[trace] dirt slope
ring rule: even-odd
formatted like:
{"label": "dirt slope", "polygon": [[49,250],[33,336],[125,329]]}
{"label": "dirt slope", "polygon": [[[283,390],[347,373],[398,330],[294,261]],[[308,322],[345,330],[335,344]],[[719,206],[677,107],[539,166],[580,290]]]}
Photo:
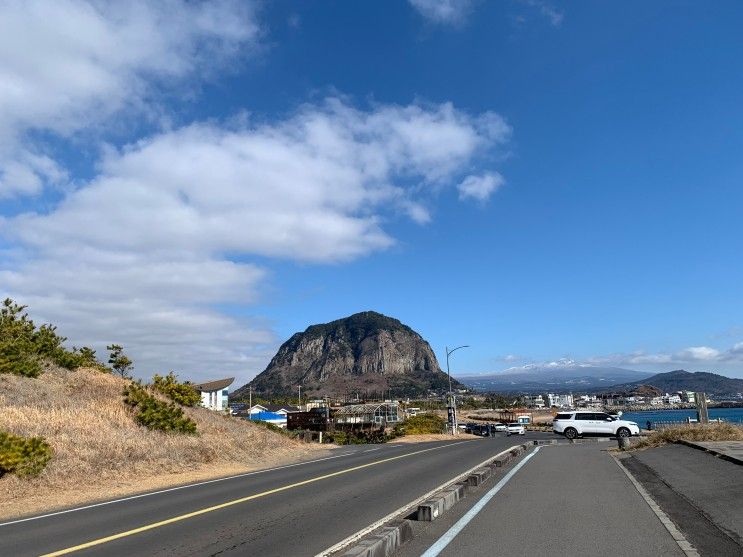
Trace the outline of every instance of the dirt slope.
{"label": "dirt slope", "polygon": [[90,369],[66,370],[52,366],[38,380],[0,374],[0,429],[19,435],[44,437],[54,450],[54,456],[41,476],[30,480],[21,480],[10,474],[0,478],[0,518],[38,512],[52,508],[121,495],[308,458],[324,450],[316,446],[299,443],[255,425],[201,408],[186,409],[186,413],[197,423],[199,435],[195,436],[168,434],[148,430],[136,424],[129,410],[122,402],[121,390],[127,381]]}

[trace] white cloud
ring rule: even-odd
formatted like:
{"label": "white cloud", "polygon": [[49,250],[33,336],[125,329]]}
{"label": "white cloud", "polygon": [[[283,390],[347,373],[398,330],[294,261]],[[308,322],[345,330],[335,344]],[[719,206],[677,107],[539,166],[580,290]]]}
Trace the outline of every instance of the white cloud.
{"label": "white cloud", "polygon": [[682,361],[717,361],[721,355],[720,350],[705,346],[698,346],[694,347],[690,347],[683,350],[676,355],[676,358]]}
{"label": "white cloud", "polygon": [[714,364],[743,363],[743,341],[728,349],[722,350],[707,346],[694,346],[681,349],[674,352],[650,352],[640,351],[628,353],[621,353],[587,358],[587,362],[594,365],[617,365],[622,366],[643,365],[671,365],[678,366],[698,364]]}
{"label": "white cloud", "polygon": [[66,137],[101,124],[114,114],[132,110],[140,114],[156,109],[158,91],[164,85],[185,84],[185,78],[204,75],[213,71],[244,48],[254,44],[260,33],[249,3],[227,0],[192,2],[184,0],[109,2],[75,0],[37,1],[8,1],[0,4],[0,197],[36,194],[46,185],[64,183],[66,174],[33,135],[50,133]]}
{"label": "white cloud", "polygon": [[381,229],[378,208],[398,205],[420,223],[429,218],[425,210],[410,197],[419,191],[443,186],[479,153],[507,140],[506,132],[494,133],[492,113],[473,118],[447,104],[430,107],[385,105],[365,113],[334,97],[319,106],[304,106],[295,116],[277,124],[225,130],[211,124],[196,124],[144,140],[119,152],[110,153],[102,163],[102,173],[88,186],[72,194],[50,215],[26,214],[4,223],[5,234],[28,246],[44,250],[64,240],[65,244],[120,251],[142,250],[209,254],[231,252],[320,262],[346,260],[390,246],[393,240]]}
{"label": "white cloud", "polygon": [[379,105],[365,111],[332,97],[319,105],[306,105],[282,122],[257,124],[245,122],[228,130],[213,123],[199,123],[156,135],[122,149],[108,149],[95,179],[72,192],[50,213],[28,213],[0,221],[0,233],[23,250],[0,274],[0,293],[29,304],[40,315],[57,323],[74,342],[101,346],[114,340],[132,348],[144,375],[161,369],[169,362],[182,362],[182,371],[193,374],[239,373],[272,337],[266,329],[214,311],[218,304],[249,304],[255,302],[267,271],[247,261],[256,256],[320,263],[343,261],[389,247],[394,241],[382,226],[388,216],[402,212],[421,224],[431,219],[422,202],[437,190],[451,184],[483,154],[508,141],[511,128],[494,112],[471,116],[450,105]]}
{"label": "white cloud", "polygon": [[410,4],[426,19],[431,22],[438,24],[459,25],[465,21],[472,8],[472,0],[409,0]]}
{"label": "white cloud", "polygon": [[529,6],[538,10],[539,14],[548,20],[553,27],[560,27],[564,18],[564,14],[555,8],[552,4],[545,0],[524,0],[524,3]]}
{"label": "white cloud", "polygon": [[505,183],[505,179],[498,172],[492,172],[477,176],[471,175],[466,177],[458,186],[459,194],[460,199],[474,199],[480,201],[485,201]]}

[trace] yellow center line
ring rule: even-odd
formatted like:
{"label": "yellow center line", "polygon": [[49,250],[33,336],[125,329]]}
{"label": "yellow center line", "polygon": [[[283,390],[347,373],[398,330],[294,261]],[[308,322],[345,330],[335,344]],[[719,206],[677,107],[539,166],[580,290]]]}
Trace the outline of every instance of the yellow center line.
{"label": "yellow center line", "polygon": [[82,544],[42,555],[41,557],[54,557],[68,554],[130,536],[218,510],[291,489],[380,464],[460,444],[468,441],[460,441],[436,447],[421,450],[364,464],[283,486],[202,509],[181,515],[102,538],[92,540]]}

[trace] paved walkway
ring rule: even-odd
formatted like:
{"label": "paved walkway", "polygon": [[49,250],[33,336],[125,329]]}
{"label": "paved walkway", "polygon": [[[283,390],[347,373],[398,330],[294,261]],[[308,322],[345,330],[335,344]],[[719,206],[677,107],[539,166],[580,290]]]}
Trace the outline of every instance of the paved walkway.
{"label": "paved walkway", "polygon": [[[684,556],[683,552],[622,470],[607,452],[604,444],[543,446],[439,553],[430,551],[457,519],[464,514],[464,508],[452,518],[443,517],[400,549],[400,557],[416,557],[423,554],[450,557],[472,557],[486,555],[610,555],[618,557],[639,557]],[[494,486],[486,484],[482,492],[488,492]]]}
{"label": "paved walkway", "polygon": [[[722,531],[738,544],[737,555],[743,555],[743,467],[713,456],[697,449],[677,444],[632,453],[633,457],[649,468],[666,484],[674,491],[680,494]],[[689,536],[693,538],[695,533],[693,528],[687,528]]]}
{"label": "paved walkway", "polygon": [[743,441],[728,441],[706,442],[687,442],[689,441],[683,443],[694,448],[699,448],[725,458],[737,464],[743,465]]}

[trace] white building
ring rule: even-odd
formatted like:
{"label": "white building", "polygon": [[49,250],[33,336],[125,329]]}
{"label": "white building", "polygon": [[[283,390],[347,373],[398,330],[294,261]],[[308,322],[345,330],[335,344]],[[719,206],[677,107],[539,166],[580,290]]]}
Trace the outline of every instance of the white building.
{"label": "white building", "polygon": [[249,410],[249,414],[252,415],[264,412],[268,412],[278,414],[285,416],[289,413],[295,412],[299,412],[300,408],[296,406],[285,404],[286,405],[276,404],[254,404]]}
{"label": "white building", "polygon": [[228,387],[234,382],[234,377],[198,384],[192,386],[201,394],[202,406],[212,410],[221,411],[228,407],[228,395],[229,391]]}
{"label": "white building", "polygon": [[572,394],[562,395],[548,393],[547,398],[548,396],[549,407],[567,408],[572,408],[574,404],[574,399]]}
{"label": "white building", "polygon": [[672,395],[666,394],[664,398],[664,402],[668,404],[677,404],[681,403],[682,400],[680,395],[678,394],[674,394]]}
{"label": "white building", "polygon": [[545,402],[543,397],[541,394],[536,396],[530,397],[525,397],[525,402],[528,407],[537,408],[544,408]]}

